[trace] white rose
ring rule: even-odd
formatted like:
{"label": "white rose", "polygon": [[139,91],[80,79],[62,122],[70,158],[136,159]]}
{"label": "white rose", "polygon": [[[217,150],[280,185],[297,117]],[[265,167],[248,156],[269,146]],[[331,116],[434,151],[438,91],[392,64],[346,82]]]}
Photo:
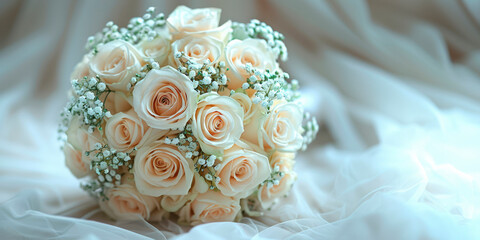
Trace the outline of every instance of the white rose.
{"label": "white rose", "polygon": [[276,151],[270,158],[270,164],[273,169],[278,168],[278,170],[284,174],[279,181],[278,184],[274,184],[270,185],[266,184],[263,185],[258,192],[258,198],[263,208],[266,209],[270,208],[279,198],[287,195],[292,186],[296,179],[296,174],[293,170],[294,161],[295,155],[294,153],[280,152]]}
{"label": "white rose", "polygon": [[178,6],[169,16],[167,19],[167,24],[173,36],[174,40],[183,38],[187,35],[202,36],[211,36],[223,42],[227,41],[230,37],[232,31],[231,26],[231,22],[229,21],[219,27],[219,24],[221,9],[215,8],[207,8],[191,9],[185,6]]}
{"label": "white rose", "polygon": [[152,58],[162,66],[165,64],[170,52],[171,46],[170,47],[171,36],[166,28],[160,31],[158,37],[157,37],[151,41],[145,40],[139,43],[138,47],[140,51],[145,58]]}
{"label": "white rose", "polygon": [[159,208],[157,199],[153,197],[143,195],[138,192],[135,187],[129,184],[122,184],[108,190],[106,194],[108,200],[99,200],[100,208],[111,217],[117,220],[129,220],[150,219],[153,212]]}
{"label": "white rose", "polygon": [[184,157],[183,153],[179,151],[177,147],[172,145],[166,144],[161,141],[156,141],[150,144],[142,146],[137,152],[133,167],[136,186],[140,193],[151,196],[172,195],[184,195],[188,193],[192,185],[194,175],[193,164]]}
{"label": "white rose", "polygon": [[252,67],[262,72],[266,70],[275,71],[278,67],[273,53],[264,40],[258,39],[247,39],[243,40],[233,40],[228,43],[225,49],[226,66],[230,69],[225,74],[229,80],[228,84],[228,88],[234,90],[241,88],[243,83],[252,75],[245,70],[246,63],[250,63]]}
{"label": "white rose", "polygon": [[160,129],[168,129],[183,128],[192,116],[195,111],[198,93],[194,90],[193,85],[190,79],[170,66],[166,66],[158,70],[152,70],[147,74],[145,78],[136,85],[133,91],[133,106],[139,117],[143,119],[150,127]]}
{"label": "white rose", "polygon": [[225,196],[218,192],[212,191],[207,191],[206,193],[200,194],[191,202],[186,204],[179,212],[179,222],[184,223],[189,223],[192,225],[196,225],[204,223],[213,222],[234,221],[239,214],[240,210],[239,200],[232,197]]}
{"label": "white rose", "polygon": [[90,70],[93,75],[98,75],[107,85],[112,90],[127,91],[127,85],[135,74],[139,72],[142,66],[143,61],[140,54],[136,48],[129,43],[122,40],[114,40],[98,47],[98,53],[94,56],[90,62]]}
{"label": "white rose", "polygon": [[192,61],[198,64],[204,64],[205,60],[209,60],[212,64],[218,62],[219,58],[223,56],[224,43],[214,38],[208,36],[200,37],[188,36],[172,43],[172,51],[173,53],[170,58],[170,65],[177,67],[182,65],[179,59],[174,57],[176,52],[183,52]]}
{"label": "white rose", "polygon": [[218,170],[216,171],[218,176],[220,177],[220,181],[217,185],[217,187],[225,196],[235,196],[239,198],[247,197],[257,189],[259,184],[265,181],[269,177],[271,172],[269,162],[267,156],[258,152],[252,150],[244,146],[236,145],[230,149],[226,150]]}
{"label": "white rose", "polygon": [[261,114],[256,114],[255,119],[245,126],[245,131],[241,138],[245,140],[258,145],[262,149],[267,152],[274,150],[277,150],[293,152],[299,150],[302,144],[303,138],[301,134],[303,130],[302,128],[303,110],[297,104],[283,101],[280,101],[273,105],[270,112],[266,117]]}
{"label": "white rose", "polygon": [[65,155],[65,163],[71,172],[75,177],[80,178],[84,177],[88,175],[90,169],[89,162],[85,162],[82,158],[82,152],[78,150],[74,149],[74,148],[71,144],[67,143],[63,146],[63,150]]}
{"label": "white rose", "polygon": [[244,113],[242,107],[234,99],[225,96],[221,96],[216,93],[208,93],[202,95],[192,119],[192,131],[197,140],[200,144],[201,148],[205,153],[219,155],[226,149],[230,148],[240,137],[243,131],[243,121]]}
{"label": "white rose", "polygon": [[149,139],[154,138],[158,139],[162,137],[169,132],[166,130],[158,130],[152,129],[142,120],[141,120],[133,110],[133,109],[125,113],[120,112],[115,114],[107,120],[105,127],[105,135],[109,145],[117,150],[124,152],[129,152],[135,147],[140,147],[143,143],[148,142]]}

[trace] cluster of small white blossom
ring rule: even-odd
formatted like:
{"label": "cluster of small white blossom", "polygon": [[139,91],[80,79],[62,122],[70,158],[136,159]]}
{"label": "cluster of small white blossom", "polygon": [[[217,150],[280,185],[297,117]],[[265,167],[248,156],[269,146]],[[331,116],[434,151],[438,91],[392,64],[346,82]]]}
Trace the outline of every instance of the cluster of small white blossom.
{"label": "cluster of small white blossom", "polygon": [[69,122],[72,116],[76,115],[81,116],[84,124],[88,126],[88,132],[92,133],[96,128],[100,128],[104,117],[111,117],[111,113],[106,109],[104,107],[104,102],[99,97],[104,93],[106,93],[105,99],[110,91],[104,82],[102,82],[98,76],[89,78],[85,77],[79,80],[75,79],[72,80],[72,85],[74,93],[61,115],[64,119],[64,124]]}
{"label": "cluster of small white blossom", "polygon": [[[275,100],[285,100],[289,102],[293,102],[300,97],[300,93],[298,91],[298,81],[294,79],[289,83],[285,80],[289,78],[289,74],[285,72],[281,73],[279,71],[271,72],[267,69],[264,73],[252,67],[251,63],[246,63],[245,70],[251,74],[251,75],[242,86],[242,90],[252,89],[256,91],[255,96],[251,101],[255,104],[259,104],[268,110],[273,105]],[[232,89],[231,94],[236,93]]]}
{"label": "cluster of small white blossom", "polygon": [[130,156],[137,149],[135,148],[130,152],[120,152],[115,149],[101,143],[95,143],[93,150],[87,151],[86,150],[85,155],[91,158],[90,168],[97,176],[94,181],[83,185],[83,188],[89,192],[92,195],[105,199],[105,190],[121,184],[121,180],[126,171],[132,173],[133,162]]}
{"label": "cluster of small white blossom", "polygon": [[225,62],[222,61],[217,64],[212,65],[212,64],[208,59],[202,64],[195,63],[194,61],[190,60],[188,56],[186,56],[184,52],[177,52],[174,57],[180,60],[182,65],[178,67],[178,71],[184,74],[192,80],[194,87],[200,94],[215,91],[222,91],[227,84],[227,78],[225,74],[226,70]]}
{"label": "cluster of small white blossom", "polygon": [[134,77],[132,77],[126,87],[128,91],[132,91],[134,86],[139,82],[146,76],[148,72],[154,69],[160,69],[160,64],[153,59],[149,58],[147,60],[146,58],[146,63],[140,70],[140,72],[136,73]]}
{"label": "cluster of small white blossom", "polygon": [[217,171],[220,167],[219,162],[221,159],[220,157],[217,162],[217,157],[218,156],[205,154],[203,153],[196,158],[194,166],[196,171],[202,175],[210,186],[209,188],[211,189],[215,189],[217,184],[220,182],[221,178],[217,175]]}
{"label": "cluster of small white blossom", "polygon": [[303,135],[303,141],[301,149],[303,151],[305,151],[310,143],[314,141],[317,134],[319,130],[319,126],[317,121],[316,118],[311,116],[310,113],[306,112],[304,118],[304,123],[303,127],[304,131],[302,135]]}
{"label": "cluster of small white blossom", "polygon": [[279,185],[281,179],[285,174],[284,172],[280,171],[280,167],[278,165],[273,168],[269,178],[265,180],[262,184],[263,185],[267,184],[267,188],[271,188],[275,185]]}
{"label": "cluster of small white blossom", "polygon": [[88,38],[87,40],[86,49],[96,54],[98,45],[107,43],[116,40],[120,39],[134,44],[139,42],[142,40],[148,40],[150,41],[154,39],[159,35],[157,30],[164,27],[166,22],[164,14],[162,13],[155,15],[155,7],[149,7],[143,17],[138,17],[132,18],[126,28],[120,28],[115,24],[112,21],[108,22],[102,32]]}
{"label": "cluster of small white blossom", "polygon": [[233,36],[234,39],[244,39],[248,37],[251,38],[258,38],[266,40],[268,45],[271,47],[276,57],[280,57],[281,61],[287,61],[288,55],[287,48],[283,42],[284,38],[283,34],[273,30],[271,26],[267,25],[267,24],[256,19],[253,19],[247,24],[236,22],[232,22]]}

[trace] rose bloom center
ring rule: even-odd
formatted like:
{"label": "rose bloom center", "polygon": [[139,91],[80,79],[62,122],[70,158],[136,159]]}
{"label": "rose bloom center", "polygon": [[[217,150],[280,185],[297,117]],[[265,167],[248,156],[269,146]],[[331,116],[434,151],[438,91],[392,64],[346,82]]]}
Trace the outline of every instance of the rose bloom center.
{"label": "rose bloom center", "polygon": [[168,157],[160,157],[156,156],[151,162],[152,166],[153,171],[154,169],[154,174],[158,176],[163,176],[167,178],[175,178],[178,174],[177,164],[175,164],[171,161],[174,161]]}
{"label": "rose bloom center", "polygon": [[180,97],[174,92],[178,92],[181,90],[176,89],[172,86],[163,86],[157,90],[154,97],[151,102],[153,113],[158,116],[170,116],[178,112],[182,104],[176,104]]}
{"label": "rose bloom center", "polygon": [[125,212],[141,212],[141,208],[140,210],[138,203],[131,199],[129,199],[117,198],[117,202],[120,204],[119,209],[121,209]]}
{"label": "rose bloom center", "polygon": [[119,56],[118,56],[113,59],[112,60],[108,65],[105,65],[103,70],[106,72],[119,72],[114,70],[119,69],[124,69],[125,67],[125,62],[123,58]]}
{"label": "rose bloom center", "polygon": [[248,161],[244,160],[243,160],[239,166],[237,166],[233,175],[232,178],[239,182],[247,180],[251,177],[252,173],[252,169]]}

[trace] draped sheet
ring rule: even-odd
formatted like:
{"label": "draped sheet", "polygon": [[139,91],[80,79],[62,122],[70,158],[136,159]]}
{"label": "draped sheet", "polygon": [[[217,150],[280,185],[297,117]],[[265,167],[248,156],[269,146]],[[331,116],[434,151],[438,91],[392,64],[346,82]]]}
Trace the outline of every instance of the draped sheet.
{"label": "draped sheet", "polygon": [[[19,1],[7,0],[0,3],[0,231],[4,239],[30,238],[107,239],[365,239],[480,239],[480,2],[473,0],[454,0],[290,1],[248,1],[224,2],[170,1]],[[153,6],[168,15],[177,5],[184,4],[193,7],[219,7],[223,9],[222,22],[228,19],[243,22],[256,17],[285,34],[290,60],[281,66],[300,81],[305,108],[319,119],[321,126],[318,138],[306,151],[298,154],[296,168],[298,179],[289,196],[262,217],[242,219],[240,223],[212,223],[190,228],[165,220],[153,224],[144,221],[114,222],[99,210],[98,205],[79,188],[79,184],[65,166],[56,132],[61,109],[65,105],[70,73],[83,54],[85,39],[102,28],[109,19],[124,26],[129,18],[141,15],[148,6]]]}

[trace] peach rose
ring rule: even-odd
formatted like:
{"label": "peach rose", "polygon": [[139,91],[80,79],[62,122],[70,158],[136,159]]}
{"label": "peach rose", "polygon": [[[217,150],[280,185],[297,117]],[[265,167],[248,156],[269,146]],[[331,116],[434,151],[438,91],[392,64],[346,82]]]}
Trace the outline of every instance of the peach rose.
{"label": "peach rose", "polygon": [[291,188],[296,179],[296,174],[293,170],[293,167],[295,155],[294,153],[280,152],[276,151],[270,158],[271,165],[272,169],[277,169],[284,174],[279,180],[278,184],[270,184],[272,185],[264,184],[258,192],[258,198],[263,208],[266,209],[272,206],[277,201],[279,197],[286,196]]}
{"label": "peach rose", "polygon": [[63,149],[65,156],[65,163],[68,168],[75,177],[80,178],[87,176],[90,169],[89,163],[84,161],[82,158],[82,152],[78,150],[74,149],[72,145],[68,143],[66,143],[63,148]]}
{"label": "peach rose", "polygon": [[152,70],[147,74],[145,78],[136,85],[133,91],[133,106],[139,117],[143,119],[150,127],[160,129],[168,129],[183,128],[187,122],[192,117],[197,105],[197,99],[198,93],[193,89],[193,84],[190,79],[170,66],[166,66],[158,70]]}
{"label": "peach rose", "polygon": [[216,93],[207,93],[200,96],[197,108],[193,116],[192,127],[192,131],[197,140],[200,144],[201,148],[205,153],[218,155],[222,153],[224,149],[230,148],[240,137],[243,131],[243,121],[244,113],[242,107],[234,99],[225,96],[221,96]]}
{"label": "peach rose", "polygon": [[161,201],[160,203],[162,208],[167,211],[170,212],[175,212],[179,210],[181,208],[189,201],[193,200],[197,195],[198,194],[188,194],[186,195],[167,195],[163,196]]}
{"label": "peach rose", "polygon": [[183,38],[187,35],[202,36],[211,36],[223,42],[227,41],[230,37],[232,31],[231,26],[231,22],[229,21],[219,27],[219,24],[221,9],[215,8],[207,8],[191,9],[185,6],[178,6],[169,16],[167,19],[167,24],[173,36],[174,40]]}
{"label": "peach rose", "polygon": [[264,72],[267,68],[271,71],[275,71],[278,67],[273,53],[264,40],[258,39],[247,39],[243,40],[233,40],[228,43],[225,49],[226,66],[230,69],[225,74],[229,80],[228,84],[228,88],[234,90],[241,88],[243,83],[252,75],[245,70],[246,63],[250,63],[254,69]]}
{"label": "peach rose", "polygon": [[124,152],[129,152],[135,147],[139,147],[150,139],[154,138],[158,139],[164,136],[169,130],[156,130],[149,128],[147,124],[138,117],[136,113],[132,110],[125,113],[120,112],[115,114],[107,120],[105,127],[105,135],[109,145],[117,150]]}
{"label": "peach rose", "polygon": [[195,172],[193,185],[190,190],[190,192],[186,195],[164,195],[160,203],[162,208],[169,212],[175,212],[185,205],[186,202],[195,199],[198,194],[206,192],[209,188],[207,183],[206,183],[204,178],[200,176],[197,172]]}
{"label": "peach rose", "polygon": [[112,90],[127,91],[127,85],[135,74],[139,72],[142,66],[143,61],[140,54],[136,48],[129,43],[122,40],[114,40],[98,47],[98,53],[94,56],[90,62],[90,70],[93,75],[98,75],[107,85]]}
{"label": "peach rose", "polygon": [[212,63],[218,62],[219,58],[222,57],[224,45],[223,42],[211,37],[207,36],[201,37],[187,36],[172,43],[172,51],[173,53],[170,58],[170,65],[177,67],[181,65],[180,59],[174,57],[175,53],[182,52],[191,59],[190,60],[198,64],[203,64],[207,59]]}
{"label": "peach rose", "polygon": [[271,111],[266,117],[261,114],[256,114],[255,119],[251,121],[251,123],[245,126],[245,131],[241,138],[258,145],[262,149],[267,152],[274,150],[279,150],[293,152],[299,150],[302,144],[303,138],[301,134],[303,130],[302,128],[303,112],[301,107],[294,103],[282,101],[276,103],[272,106]]}
{"label": "peach rose", "polygon": [[106,194],[108,200],[100,200],[99,204],[101,209],[111,217],[117,220],[129,220],[150,219],[153,212],[159,208],[157,199],[153,197],[143,195],[138,192],[135,187],[129,184],[122,184],[108,190]]}
{"label": "peach rose", "polygon": [[132,100],[133,102],[132,96],[128,97],[122,92],[110,92],[106,98],[107,93],[103,93],[100,97],[101,100],[106,99],[104,103],[105,108],[109,111],[112,115],[121,112],[126,112],[132,109]]}
{"label": "peach rose", "polygon": [[267,156],[258,152],[254,151],[247,147],[236,145],[235,146],[225,152],[225,153],[217,171],[217,176],[220,177],[220,181],[216,184],[218,189],[222,192],[223,195],[230,196],[235,196],[239,198],[242,198],[247,196],[257,189],[258,185],[265,181],[269,177],[271,172]]}
{"label": "peach rose", "polygon": [[236,218],[240,211],[239,200],[232,197],[225,196],[218,192],[212,191],[207,191],[206,193],[200,194],[190,203],[187,203],[179,212],[179,222],[184,223],[189,223],[192,225],[197,225],[202,223],[215,222],[232,221]]}
{"label": "peach rose", "polygon": [[74,116],[71,121],[67,131],[66,132],[67,138],[67,142],[71,144],[73,148],[82,152],[82,153],[86,151],[94,150],[95,143],[103,143],[102,138],[99,131],[95,130],[92,134],[88,132],[85,126],[83,126],[80,117]]}
{"label": "peach rose", "polygon": [[244,122],[243,120],[244,125],[249,124],[254,117],[254,115],[258,112],[264,113],[266,109],[262,108],[259,104],[253,104],[251,98],[246,94],[239,92],[233,93],[230,97],[236,100],[242,107],[244,111]]}
{"label": "peach rose", "polygon": [[171,35],[166,28],[159,33],[158,37],[151,41],[145,40],[139,43],[138,47],[140,51],[144,58],[149,58],[153,59],[157,62],[162,66],[165,64],[170,52],[171,46],[170,47]]}
{"label": "peach rose", "polygon": [[75,67],[72,73],[70,78],[71,80],[75,79],[79,80],[84,78],[85,76],[89,77],[91,76],[90,72],[89,63],[92,56],[88,54],[83,56],[81,63],[80,61]]}
{"label": "peach rose", "polygon": [[194,173],[193,168],[193,164],[185,158],[176,146],[166,144],[161,141],[156,141],[150,144],[142,146],[137,152],[133,166],[135,182],[138,190],[140,193],[151,196],[172,195],[183,195],[187,194],[192,184]]}

